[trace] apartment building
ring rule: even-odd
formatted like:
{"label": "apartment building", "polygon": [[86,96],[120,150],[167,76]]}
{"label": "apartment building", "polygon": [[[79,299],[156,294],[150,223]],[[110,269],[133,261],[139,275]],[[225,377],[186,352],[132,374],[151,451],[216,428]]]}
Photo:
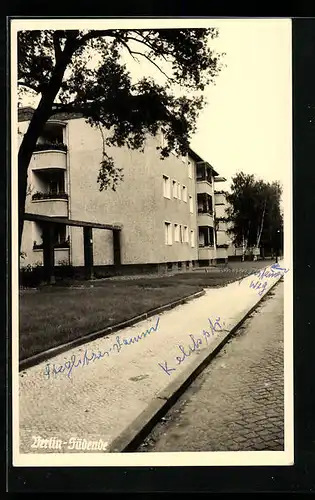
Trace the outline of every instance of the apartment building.
{"label": "apartment building", "polygon": [[[66,262],[76,267],[84,267],[84,235],[81,227],[68,225],[66,221],[75,220],[96,224],[113,224],[121,227],[121,265],[130,267],[177,268],[190,267],[198,262],[198,240],[196,174],[196,162],[193,156],[179,157],[174,154],[161,161],[157,147],[163,146],[163,135],[147,138],[145,153],[124,148],[110,148],[109,154],[113,156],[116,165],[123,168],[124,180],[119,183],[115,192],[110,189],[102,192],[98,190],[97,177],[102,156],[102,137],[98,129],[90,127],[81,116],[54,116],[48,123],[38,143],[29,167],[26,213],[54,218],[64,218],[65,224],[56,224],[54,231],[54,262],[56,266]],[[43,262],[43,229],[41,221],[25,221],[22,241],[23,265]],[[93,266],[112,266],[114,262],[112,232],[93,228]],[[20,140],[27,129],[33,110],[29,108],[21,108],[19,112],[19,132]]]}
{"label": "apartment building", "polygon": [[[165,144],[162,132],[156,137],[147,137],[144,153],[123,148],[111,147],[108,152],[114,159],[116,165],[123,169],[124,179],[118,185],[116,191],[110,189],[100,192],[97,182],[97,178],[102,156],[103,139],[99,129],[90,127],[80,115],[57,115],[48,121],[36,147],[29,167],[26,212],[31,220],[25,220],[22,242],[23,261],[21,265],[43,263],[43,243],[44,225],[41,219],[58,220],[58,224],[53,224],[53,266],[69,265],[82,269],[86,263],[86,244],[91,246],[93,266],[98,271],[111,272],[115,264],[129,272],[149,269],[153,270],[188,269],[197,265],[211,265],[223,252],[216,242],[215,219],[216,203],[214,185],[220,178],[215,169],[190,148],[188,156],[180,157],[173,153],[162,161],[157,148]],[[33,112],[32,108],[19,108],[19,136],[21,141]],[[106,230],[106,225],[120,228],[120,257],[115,260],[114,231]],[[94,225],[86,242],[84,224]],[[82,221],[73,225],[71,221]]]}

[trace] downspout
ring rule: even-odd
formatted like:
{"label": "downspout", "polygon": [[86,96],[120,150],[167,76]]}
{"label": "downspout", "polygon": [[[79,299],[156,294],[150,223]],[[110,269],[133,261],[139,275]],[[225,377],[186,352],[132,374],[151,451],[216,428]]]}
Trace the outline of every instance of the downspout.
{"label": "downspout", "polygon": [[[68,203],[68,219],[71,219],[71,202],[72,198],[71,193],[70,170],[70,159],[69,136],[69,123],[67,122],[65,129],[64,136],[66,140],[67,149],[66,156],[66,175],[67,181]],[[70,237],[69,260],[69,265],[72,266],[73,260],[73,228],[72,226],[68,226],[68,233]]]}
{"label": "downspout", "polygon": [[213,169],[211,169],[212,190],[212,203],[213,223],[213,232],[214,258],[216,264],[217,254],[216,239],[215,220],[215,197],[214,180]]}

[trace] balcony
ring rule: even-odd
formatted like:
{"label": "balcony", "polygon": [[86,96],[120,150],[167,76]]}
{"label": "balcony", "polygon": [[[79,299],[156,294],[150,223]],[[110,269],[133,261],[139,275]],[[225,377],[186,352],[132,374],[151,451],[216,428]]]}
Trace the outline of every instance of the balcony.
{"label": "balcony", "polygon": [[61,143],[54,142],[56,143],[48,142],[44,142],[36,144],[34,152],[51,151],[60,151],[67,152],[67,146],[64,144],[60,142]]}
{"label": "balcony", "polygon": [[226,182],[227,179],[225,177],[221,176],[218,176],[218,175],[214,177],[214,182]]}
{"label": "balcony", "polygon": [[215,191],[215,205],[218,206],[223,205],[227,205],[226,196],[226,194],[224,193],[216,193]]}
{"label": "balcony", "polygon": [[198,214],[211,214],[209,215],[213,216],[213,210],[212,210],[209,208],[198,207]]}
{"label": "balcony", "polygon": [[212,180],[213,178],[210,172],[209,174],[206,173],[197,171],[197,176],[196,178],[197,182],[205,181],[209,183],[210,184],[212,184]]}
{"label": "balcony", "polygon": [[217,231],[219,231],[226,232],[228,228],[228,223],[220,218],[216,218],[216,227]]}
{"label": "balcony", "polygon": [[49,199],[52,200],[59,199],[68,200],[68,194],[64,192],[54,193],[49,193],[37,192],[32,195],[32,201],[45,200]]}
{"label": "balcony", "polygon": [[212,196],[206,193],[199,193],[197,194],[198,216],[198,225],[209,226],[213,227],[214,223],[213,216],[213,200]]}
{"label": "balcony", "polygon": [[59,193],[44,193],[38,192],[33,194],[32,199],[32,213],[40,215],[63,217],[68,217],[68,194],[63,192]]}
{"label": "balcony", "polygon": [[216,258],[216,252],[214,246],[200,246],[199,244],[198,256],[199,260],[212,260]]}
{"label": "balcony", "polygon": [[228,246],[223,245],[221,246],[217,246],[216,249],[216,258],[219,259],[224,259],[228,258]]}
{"label": "balcony", "polygon": [[36,170],[57,169],[61,169],[66,170],[67,146],[61,143],[59,144],[42,143],[36,145],[32,161],[32,169],[36,171]]}
{"label": "balcony", "polygon": [[198,214],[197,221],[198,226],[207,226],[214,227],[214,220],[212,212],[199,212],[199,208],[198,210]]}
{"label": "balcony", "polygon": [[197,181],[196,188],[197,195],[198,194],[207,194],[211,196],[213,195],[213,191],[212,186],[208,181],[202,180],[201,181]]}
{"label": "balcony", "polygon": [[197,183],[197,193],[207,193],[208,195],[212,195],[213,193],[213,187],[212,185],[213,181],[213,177],[215,173],[211,165],[206,162],[200,162],[198,163],[197,164],[197,173],[196,177]]}

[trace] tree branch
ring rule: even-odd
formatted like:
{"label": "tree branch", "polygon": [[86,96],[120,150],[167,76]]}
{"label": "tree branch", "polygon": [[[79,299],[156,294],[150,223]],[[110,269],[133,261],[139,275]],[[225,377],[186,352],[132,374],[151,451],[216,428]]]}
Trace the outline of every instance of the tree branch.
{"label": "tree branch", "polygon": [[126,42],[121,38],[118,38],[117,36],[117,38],[122,45],[124,45],[124,46],[128,51],[134,60],[139,63],[139,60],[138,59],[134,57],[134,53],[130,48]]}
{"label": "tree branch", "polygon": [[110,37],[114,37],[118,36],[116,35],[114,30],[91,30],[90,32],[82,36],[81,38],[77,39],[77,45],[78,47],[84,45],[86,42],[95,38],[108,36]]}
{"label": "tree branch", "polygon": [[[141,31],[135,30],[135,33],[141,36],[142,38],[143,39],[139,39],[132,37],[128,37],[128,39],[136,41],[145,45],[153,51],[155,54],[157,49],[153,47],[153,46],[147,39],[149,35],[152,31],[149,32],[148,35],[144,36]],[[169,61],[163,53],[158,54],[167,62],[169,62]],[[167,53],[168,55],[172,55],[171,52],[168,51]]]}
{"label": "tree branch", "polygon": [[152,45],[142,36],[142,39],[139,39],[132,36],[128,36],[128,34],[125,39],[128,40],[132,40],[138,43],[140,43],[146,46],[154,52],[156,52],[156,48],[155,50]]}
{"label": "tree branch", "polygon": [[[145,54],[141,52],[131,50],[130,48],[124,39],[120,38],[116,38],[120,41],[121,44],[125,46],[128,51],[133,58],[134,59],[138,62],[139,62],[134,56],[134,55],[138,55],[144,57],[160,71],[169,81],[174,81],[171,77],[164,72],[156,63]],[[126,39],[132,39],[128,37],[127,37]],[[140,40],[139,43],[142,43]]]}
{"label": "tree branch", "polygon": [[[130,50],[126,42],[127,40],[131,40],[146,46],[155,54],[156,50],[149,42],[147,38],[151,31],[145,36],[139,31],[134,30],[134,34],[135,33],[141,36],[141,38],[137,38],[132,36],[127,35],[124,39],[120,35],[116,30],[92,30],[80,38],[76,38],[74,44],[75,46],[74,51],[78,48],[83,45],[90,40],[101,37],[109,37],[116,38],[127,47],[130,53]],[[161,69],[152,61],[148,57],[141,53],[137,54],[142,55],[152,62],[152,64],[155,64],[157,68],[161,71]],[[169,62],[165,55],[161,53],[160,56],[164,58],[165,61]],[[167,55],[172,55],[169,51]],[[165,77],[169,78],[166,74]],[[133,51],[134,54],[137,53]]]}
{"label": "tree branch", "polygon": [[60,37],[59,39],[60,31],[58,30],[53,33],[53,41],[55,54],[56,64],[57,64],[62,54],[60,43]]}
{"label": "tree branch", "polygon": [[132,51],[133,54],[139,55],[144,57],[160,71],[168,80],[173,82],[174,80],[173,78],[168,75],[152,60],[145,54],[140,52]]}

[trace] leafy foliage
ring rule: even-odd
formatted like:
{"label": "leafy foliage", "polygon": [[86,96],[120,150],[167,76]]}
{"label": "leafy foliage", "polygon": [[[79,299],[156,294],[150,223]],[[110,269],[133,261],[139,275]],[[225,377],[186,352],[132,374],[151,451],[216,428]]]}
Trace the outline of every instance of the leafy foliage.
{"label": "leafy foliage", "polygon": [[229,205],[226,220],[232,224],[229,232],[233,239],[233,243],[238,246],[242,245],[245,241],[246,246],[255,246],[260,245],[268,249],[278,247],[282,244],[281,240],[283,232],[283,218],[280,205],[282,190],[280,183],[278,181],[269,183],[256,179],[254,175],[251,175],[241,172],[232,177],[231,192],[225,196]]}
{"label": "leafy foliage", "polygon": [[[202,93],[207,84],[213,83],[222,66],[220,55],[211,50],[208,42],[218,36],[218,30],[211,28],[207,29],[108,30],[69,30],[21,31],[18,35],[18,81],[22,94],[26,91],[41,95],[41,100],[32,120],[42,120],[34,133],[24,137],[31,147],[48,118],[57,113],[81,113],[90,125],[105,129],[110,133],[103,134],[103,158],[98,177],[99,189],[114,188],[123,177],[121,169],[106,152],[107,146],[126,146],[132,149],[143,149],[148,134],[155,135],[163,127],[166,142],[160,153],[163,159],[173,150],[184,155],[188,149],[191,135],[195,130],[196,119],[204,104]],[[139,61],[147,60],[158,70],[166,81],[159,85],[153,78],[145,77],[134,83],[125,63],[126,56]],[[180,86],[184,94],[175,97],[175,89]]]}

